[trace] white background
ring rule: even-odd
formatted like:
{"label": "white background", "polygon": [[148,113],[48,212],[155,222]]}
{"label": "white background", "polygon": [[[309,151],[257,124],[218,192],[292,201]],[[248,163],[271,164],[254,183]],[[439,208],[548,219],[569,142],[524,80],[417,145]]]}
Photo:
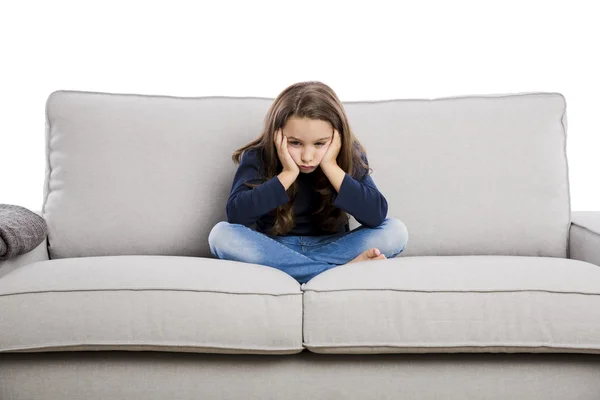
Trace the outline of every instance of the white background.
{"label": "white background", "polygon": [[57,89],[184,96],[253,96],[273,98],[293,82],[318,79],[334,89],[342,101],[437,97],[541,91],[560,92],[566,97],[568,122],[567,146],[572,210],[600,210],[600,188],[597,181],[600,170],[600,22],[592,1],[438,1],[382,2],[284,1],[131,2],[122,1],[96,1],[2,2],[0,6],[0,177],[0,203],[21,205],[32,210],[41,210],[45,167],[44,107],[48,95]]}

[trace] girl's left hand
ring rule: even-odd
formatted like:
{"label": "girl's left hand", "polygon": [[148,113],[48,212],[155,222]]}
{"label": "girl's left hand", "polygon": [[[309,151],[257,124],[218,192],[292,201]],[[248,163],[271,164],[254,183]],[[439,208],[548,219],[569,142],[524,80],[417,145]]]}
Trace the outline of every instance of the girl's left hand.
{"label": "girl's left hand", "polygon": [[341,148],[341,137],[338,131],[334,127],[334,131],[332,139],[327,150],[320,163],[321,167],[323,165],[333,164],[338,165],[336,160],[338,155]]}

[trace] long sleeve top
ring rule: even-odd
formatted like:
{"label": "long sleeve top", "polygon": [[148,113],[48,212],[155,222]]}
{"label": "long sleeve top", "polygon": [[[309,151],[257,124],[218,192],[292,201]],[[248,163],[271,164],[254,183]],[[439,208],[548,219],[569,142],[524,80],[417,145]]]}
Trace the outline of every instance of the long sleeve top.
{"label": "long sleeve top", "polygon": [[[274,212],[276,208],[287,203],[290,199],[283,185],[276,176],[266,181],[261,175],[261,160],[259,151],[255,148],[244,152],[235,175],[229,198],[226,207],[227,222],[250,226],[256,223],[256,230],[265,233],[275,222]],[[364,170],[355,178],[346,173],[341,184],[339,192],[334,194],[333,206],[340,208],[350,214],[361,224],[368,227],[375,227],[381,224],[387,216],[388,204],[383,194],[379,191],[371,177]],[[311,173],[307,174],[299,173],[298,177],[299,187],[294,202],[295,226],[285,235],[310,236],[329,234],[320,230],[312,214],[319,199],[319,194],[311,188],[315,174]],[[338,232],[346,232],[350,230],[348,224],[343,224],[338,228]],[[263,183],[253,188],[245,187],[244,182]],[[366,156],[361,152],[362,159],[367,161]]]}

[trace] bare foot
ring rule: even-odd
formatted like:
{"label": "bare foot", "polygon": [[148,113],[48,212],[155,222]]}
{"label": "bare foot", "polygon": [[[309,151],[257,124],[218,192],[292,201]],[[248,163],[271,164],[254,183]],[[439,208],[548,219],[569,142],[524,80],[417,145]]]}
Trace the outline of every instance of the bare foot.
{"label": "bare foot", "polygon": [[362,253],[354,259],[349,262],[348,263],[371,260],[377,260],[386,259],[385,255],[380,253],[379,249],[375,248],[370,248]]}

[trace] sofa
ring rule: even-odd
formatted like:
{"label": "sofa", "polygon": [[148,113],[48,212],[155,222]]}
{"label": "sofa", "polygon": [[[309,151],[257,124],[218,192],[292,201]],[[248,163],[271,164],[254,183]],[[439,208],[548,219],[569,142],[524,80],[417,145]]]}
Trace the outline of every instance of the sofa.
{"label": "sofa", "polygon": [[[226,219],[225,208],[236,167],[231,152],[260,135],[272,97],[186,97],[59,90],[48,95],[45,112],[46,166],[41,210],[33,210],[47,223],[47,236],[36,248],[0,263],[0,400],[202,399],[600,399],[600,211],[572,211],[569,188],[566,101],[561,93],[539,92],[458,96],[441,98],[343,102],[352,130],[366,149],[373,178],[389,203],[388,216],[402,220],[410,233],[406,249],[395,258],[347,264],[327,270],[303,285],[275,267],[217,259],[209,250],[208,235],[213,226]],[[351,217],[350,229],[360,225]]]}

